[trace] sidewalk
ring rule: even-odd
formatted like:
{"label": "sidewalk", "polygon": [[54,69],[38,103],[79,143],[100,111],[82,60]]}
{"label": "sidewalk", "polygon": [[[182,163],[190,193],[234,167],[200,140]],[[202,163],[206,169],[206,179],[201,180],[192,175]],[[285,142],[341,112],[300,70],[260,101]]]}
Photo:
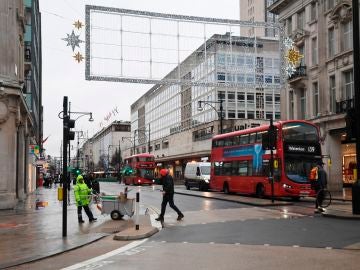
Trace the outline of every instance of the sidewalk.
{"label": "sidewalk", "polygon": [[[140,224],[141,231],[135,231],[135,225],[132,219],[124,216],[124,220],[112,221],[109,215],[101,215],[98,209],[93,205],[91,208],[94,215],[99,221],[90,224],[83,210],[83,216],[85,223],[79,226],[77,219],[77,209],[74,203],[73,190],[70,191],[70,204],[67,209],[67,238],[62,238],[62,202],[57,201],[57,189],[40,188],[35,192],[28,196],[27,200],[19,204],[15,210],[0,210],[0,269],[40,259],[74,249],[98,240],[111,234],[124,231],[129,235],[133,235],[134,239],[144,238],[149,236],[149,231],[154,229],[149,224],[150,217],[141,217],[139,221],[148,226],[145,227]],[[47,206],[36,209],[35,205],[37,199],[47,204]]]}

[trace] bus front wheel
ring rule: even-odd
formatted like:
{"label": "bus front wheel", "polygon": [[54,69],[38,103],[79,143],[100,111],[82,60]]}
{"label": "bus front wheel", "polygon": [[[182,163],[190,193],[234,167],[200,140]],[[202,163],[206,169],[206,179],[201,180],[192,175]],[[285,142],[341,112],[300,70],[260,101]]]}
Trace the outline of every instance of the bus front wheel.
{"label": "bus front wheel", "polygon": [[263,185],[262,184],[258,184],[256,188],[256,196],[259,198],[263,198],[264,196],[265,190]]}

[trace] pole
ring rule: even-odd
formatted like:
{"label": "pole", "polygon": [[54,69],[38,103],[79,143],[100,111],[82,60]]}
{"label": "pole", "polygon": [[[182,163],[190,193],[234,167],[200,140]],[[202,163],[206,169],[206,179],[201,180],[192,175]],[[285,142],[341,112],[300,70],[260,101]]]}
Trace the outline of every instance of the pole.
{"label": "pole", "polygon": [[77,167],[79,170],[79,132],[77,132]]}
{"label": "pole", "polygon": [[119,171],[121,167],[121,152],[120,143],[120,139],[119,141],[119,160],[118,158],[119,164]]}
{"label": "pole", "polygon": [[149,122],[148,133],[148,153],[150,154],[151,153],[150,148],[150,124]]}
{"label": "pole", "polygon": [[[273,145],[271,145],[270,148],[270,175],[269,179],[271,182],[271,200],[273,204],[274,202],[274,164],[273,149]],[[270,125],[269,130],[273,130],[274,128],[273,123],[273,119],[271,116],[270,121]],[[268,133],[270,139],[270,133]]]}
{"label": "pole", "polygon": [[[354,89],[354,97],[355,101],[354,104],[356,124],[356,159],[357,175],[359,175],[360,169],[360,107],[360,75],[359,77],[360,69],[360,43],[359,8],[359,0],[352,0],[352,6],[353,38],[353,67]],[[358,177],[355,183],[352,187],[352,214],[360,214],[360,205],[359,207],[360,199],[360,182]]]}
{"label": "pole", "polygon": [[135,142],[136,130],[134,130],[134,134],[133,143],[133,153],[135,156]]}
{"label": "pole", "polygon": [[223,101],[224,100],[220,99],[220,134],[223,134]]}
{"label": "pole", "polygon": [[63,217],[62,232],[62,236],[65,237],[67,236],[67,144],[68,146],[67,140],[68,142],[67,133],[67,122],[68,116],[67,112],[68,106],[68,97],[64,95],[63,102],[63,180],[62,178],[63,184]]}
{"label": "pole", "polygon": [[139,202],[140,194],[138,191],[136,194],[136,214],[135,229],[138,230],[139,230]]}

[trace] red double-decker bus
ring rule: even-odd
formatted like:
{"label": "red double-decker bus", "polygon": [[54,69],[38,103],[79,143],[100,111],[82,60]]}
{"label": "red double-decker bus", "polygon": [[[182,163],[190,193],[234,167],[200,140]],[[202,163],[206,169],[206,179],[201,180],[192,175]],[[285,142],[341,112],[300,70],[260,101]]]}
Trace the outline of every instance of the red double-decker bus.
{"label": "red double-decker bus", "polygon": [[[263,148],[263,139],[268,138],[269,124],[257,127],[214,136],[212,140],[210,188],[217,191],[223,191],[227,193],[235,192],[247,194],[256,194],[258,197],[271,196],[271,181],[269,181],[269,176],[271,153]],[[311,168],[322,159],[318,128],[310,122],[304,121],[288,120],[290,121],[281,121],[274,123],[276,130],[277,138],[275,144],[277,150],[273,150],[274,170],[274,196],[281,197],[291,197],[297,199],[303,196],[314,196],[315,192],[311,187],[309,176]]]}
{"label": "red double-decker bus", "polygon": [[129,157],[124,160],[124,165],[122,177],[123,181],[126,185],[133,184],[133,185],[152,184],[154,179],[155,161],[154,155],[150,154],[144,154],[140,154],[134,155]]}

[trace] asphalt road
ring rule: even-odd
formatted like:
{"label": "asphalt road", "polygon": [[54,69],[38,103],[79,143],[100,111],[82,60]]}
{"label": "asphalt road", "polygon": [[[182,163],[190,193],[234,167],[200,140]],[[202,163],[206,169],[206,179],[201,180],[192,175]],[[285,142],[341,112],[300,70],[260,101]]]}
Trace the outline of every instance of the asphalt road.
{"label": "asphalt road", "polygon": [[[63,267],[71,269],[203,269],[357,269],[360,262],[360,221],[325,218],[319,215],[314,215],[312,206],[307,202],[300,202],[293,206],[273,208],[255,207],[229,202],[175,194],[175,204],[185,213],[185,219],[180,222],[176,222],[176,213],[168,207],[165,217],[165,228],[147,240],[125,243],[119,248],[114,247],[110,253],[100,242],[97,247],[92,245],[93,251],[91,258],[85,254],[89,246],[75,251],[66,253],[37,263],[26,265],[18,269],[59,269]],[[141,212],[150,207],[158,211],[161,203],[161,194],[156,187],[140,187]],[[103,184],[101,190],[109,194],[117,194],[125,187],[114,184]],[[137,191],[138,186],[129,193],[130,198]],[[73,256],[73,252],[84,255]],[[156,216],[156,211],[151,214]]]}

